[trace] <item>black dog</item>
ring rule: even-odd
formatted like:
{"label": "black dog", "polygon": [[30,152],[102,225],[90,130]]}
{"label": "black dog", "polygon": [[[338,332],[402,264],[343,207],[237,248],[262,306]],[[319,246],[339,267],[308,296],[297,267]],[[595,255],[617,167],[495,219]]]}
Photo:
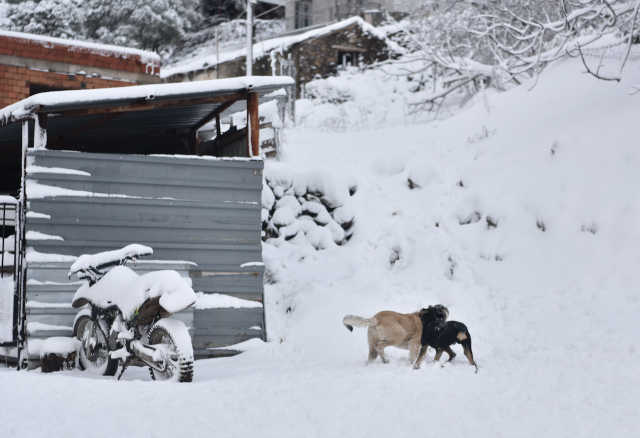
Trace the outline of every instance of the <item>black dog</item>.
{"label": "black dog", "polygon": [[427,309],[423,309],[418,313],[423,325],[421,341],[422,346],[417,360],[413,369],[418,369],[429,346],[436,349],[435,361],[439,361],[444,350],[449,356],[449,362],[457,355],[451,350],[450,346],[457,343],[461,344],[465,354],[471,365],[475,366],[477,374],[477,365],[474,360],[471,345],[471,337],[467,328],[464,324],[454,321],[446,321],[446,316],[442,310],[436,307],[430,306]]}

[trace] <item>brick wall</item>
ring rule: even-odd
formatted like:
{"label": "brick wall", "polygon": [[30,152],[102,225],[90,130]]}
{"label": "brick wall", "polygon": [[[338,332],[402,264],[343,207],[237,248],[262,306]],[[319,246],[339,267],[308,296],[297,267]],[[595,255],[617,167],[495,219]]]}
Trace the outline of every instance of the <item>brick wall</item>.
{"label": "brick wall", "polygon": [[157,74],[160,68],[159,59],[144,59],[140,54],[128,53],[124,49],[120,53],[115,46],[111,49],[98,45],[89,45],[85,46],[61,43],[59,39],[47,39],[10,36],[6,34],[0,34],[0,55],[6,55],[72,64],[84,65],[90,67],[104,68],[146,74]]}
{"label": "brick wall", "polygon": [[83,89],[111,88],[118,87],[137,85],[136,83],[125,81],[110,80],[80,75],[72,75],[49,72],[38,71],[26,68],[9,66],[0,64],[0,108],[4,107],[29,97],[31,85],[40,85],[55,88],[61,88],[70,90]]}
{"label": "brick wall", "polygon": [[[137,85],[136,77],[158,75],[160,70],[160,59],[154,54],[120,47],[84,43],[12,32],[0,32],[0,109],[30,96],[33,85],[65,90],[109,88]],[[33,66],[33,61],[27,64],[28,59],[37,60],[39,67],[41,62],[45,62],[45,68],[28,68]],[[97,69],[102,69],[99,76],[92,75]],[[76,73],[85,70],[89,75]],[[119,77],[118,72],[128,72]],[[107,79],[111,77],[128,79]]]}

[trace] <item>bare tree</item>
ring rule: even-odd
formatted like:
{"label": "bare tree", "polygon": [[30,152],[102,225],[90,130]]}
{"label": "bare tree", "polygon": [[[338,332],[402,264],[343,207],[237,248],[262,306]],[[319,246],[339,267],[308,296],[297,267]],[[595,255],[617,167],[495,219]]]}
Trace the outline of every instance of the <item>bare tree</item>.
{"label": "bare tree", "polygon": [[[488,13],[477,16],[475,26],[469,30],[480,38],[488,38],[497,65],[513,77],[521,73],[530,72],[539,73],[551,62],[568,55],[581,57],[588,72],[601,79],[619,81],[630,52],[631,46],[637,39],[637,18],[640,0],[549,0],[537,2],[506,3],[500,0],[492,4]],[[617,74],[604,75],[598,69],[594,71],[585,60],[581,50],[606,36],[610,36],[616,41],[626,41],[627,49]]]}
{"label": "bare tree", "polygon": [[[581,57],[588,72],[600,79],[619,81],[633,45],[640,41],[637,28],[640,0],[475,0],[427,0],[401,25],[405,35],[404,44],[411,52],[399,60],[387,62],[394,65],[396,74],[426,78],[419,83],[423,86],[419,91],[426,91],[426,84],[430,85],[429,93],[410,105],[411,111],[438,111],[447,98],[462,92],[470,95],[490,85],[499,89],[509,82],[520,83],[521,79],[536,76],[551,62],[566,56]],[[599,67],[590,67],[584,56],[584,49],[605,38],[610,44],[626,44],[618,73],[603,73]],[[405,64],[404,71],[398,71],[398,66]]]}

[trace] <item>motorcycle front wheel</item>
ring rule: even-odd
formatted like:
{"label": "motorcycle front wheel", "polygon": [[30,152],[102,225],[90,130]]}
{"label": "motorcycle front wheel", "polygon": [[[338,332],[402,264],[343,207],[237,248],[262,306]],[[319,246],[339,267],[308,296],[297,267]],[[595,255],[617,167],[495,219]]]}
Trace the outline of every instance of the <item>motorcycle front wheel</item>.
{"label": "motorcycle front wheel", "polygon": [[162,344],[162,348],[165,354],[165,359],[167,363],[164,373],[151,367],[150,368],[150,373],[153,380],[163,380],[179,382],[191,382],[193,379],[193,350],[190,336],[187,328],[181,321],[167,318],[159,320],[151,329],[148,336],[148,345],[155,345]]}
{"label": "motorcycle front wheel", "polygon": [[[90,372],[106,376],[114,376],[118,368],[118,359],[112,359],[109,355],[109,348],[108,343],[100,329],[95,327],[96,346],[90,356],[86,355],[84,345],[79,352],[78,365],[81,370]],[[86,334],[88,336],[90,317],[88,316],[82,316],[74,323],[74,336],[82,342]]]}

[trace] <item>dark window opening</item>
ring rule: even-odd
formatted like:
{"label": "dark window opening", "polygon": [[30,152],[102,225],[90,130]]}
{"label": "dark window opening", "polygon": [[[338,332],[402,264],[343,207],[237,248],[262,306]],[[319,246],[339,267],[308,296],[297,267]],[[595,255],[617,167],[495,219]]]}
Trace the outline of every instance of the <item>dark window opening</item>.
{"label": "dark window opening", "polygon": [[353,53],[345,52],[339,52],[338,57],[338,63],[339,69],[344,69],[349,66],[353,66],[354,64],[355,58]]}
{"label": "dark window opening", "polygon": [[52,87],[44,85],[36,84],[30,84],[30,96],[41,93],[55,91],[66,91],[66,89],[62,88]]}

